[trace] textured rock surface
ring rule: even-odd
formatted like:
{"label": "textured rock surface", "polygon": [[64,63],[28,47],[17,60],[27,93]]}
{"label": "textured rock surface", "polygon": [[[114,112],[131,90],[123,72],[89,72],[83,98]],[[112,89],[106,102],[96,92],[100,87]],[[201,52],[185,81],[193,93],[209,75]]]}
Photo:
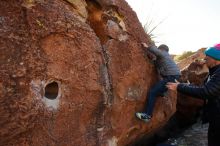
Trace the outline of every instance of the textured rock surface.
{"label": "textured rock surface", "polygon": [[176,102],[175,93],[171,93],[169,98],[158,98],[155,109],[154,117],[150,123],[146,124],[136,119],[134,113],[143,109],[146,98],[146,94],[151,86],[157,78],[153,66],[144,56],[140,43],[149,41],[135,14],[130,8],[126,2],[122,0],[99,0],[95,1],[75,0],[0,0],[0,7],[0,94],[0,145],[31,146],[57,145],[62,146],[66,145],[79,146],[98,146],[96,145],[120,146],[129,144],[134,142],[143,136],[151,133],[163,125],[176,110]]}
{"label": "textured rock surface", "polygon": [[[190,97],[180,93],[178,93],[177,106],[177,114],[176,114],[180,120],[181,121],[183,121],[183,123],[192,123],[193,120],[194,122],[197,115],[198,117],[198,113],[201,108],[203,105],[203,100]],[[208,69],[206,65],[205,66],[204,61],[198,60],[199,59],[198,57],[196,61],[193,55],[187,60],[195,60],[184,69],[181,73],[182,73],[182,78],[181,76],[180,82],[186,82],[184,83],[190,82],[191,84],[198,85],[198,86],[203,84],[203,82],[208,73]],[[196,54],[195,56],[204,56],[203,51],[199,50]],[[193,57],[194,59],[191,58]]]}
{"label": "textured rock surface", "polygon": [[196,60],[199,60],[204,59],[205,56],[204,51],[206,48],[202,48],[200,49],[194,54],[188,57],[181,61],[177,64],[181,70],[184,70],[184,68],[187,68],[190,64]]}

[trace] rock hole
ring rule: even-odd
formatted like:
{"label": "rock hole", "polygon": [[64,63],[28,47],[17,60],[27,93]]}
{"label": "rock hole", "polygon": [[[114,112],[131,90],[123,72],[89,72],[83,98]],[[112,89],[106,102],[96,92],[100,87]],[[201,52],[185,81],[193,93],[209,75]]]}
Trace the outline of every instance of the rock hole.
{"label": "rock hole", "polygon": [[59,86],[57,82],[54,81],[46,85],[45,90],[45,92],[44,97],[49,98],[47,99],[53,100],[57,98],[58,96],[59,90]]}

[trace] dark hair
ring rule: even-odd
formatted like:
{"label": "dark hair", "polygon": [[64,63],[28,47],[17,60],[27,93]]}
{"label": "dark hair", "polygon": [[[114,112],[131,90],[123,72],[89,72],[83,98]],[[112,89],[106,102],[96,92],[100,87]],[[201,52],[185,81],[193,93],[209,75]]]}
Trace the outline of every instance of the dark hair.
{"label": "dark hair", "polygon": [[161,44],[158,48],[158,49],[162,49],[168,52],[169,52],[169,47],[167,45],[163,44]]}

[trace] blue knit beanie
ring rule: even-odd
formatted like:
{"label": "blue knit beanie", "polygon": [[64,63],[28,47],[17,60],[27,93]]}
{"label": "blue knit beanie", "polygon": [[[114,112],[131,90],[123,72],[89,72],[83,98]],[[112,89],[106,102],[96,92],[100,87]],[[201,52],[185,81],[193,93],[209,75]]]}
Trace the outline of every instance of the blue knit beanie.
{"label": "blue knit beanie", "polygon": [[214,47],[210,47],[205,50],[205,55],[209,56],[214,59],[217,60],[219,60],[220,62],[220,44],[215,45]]}

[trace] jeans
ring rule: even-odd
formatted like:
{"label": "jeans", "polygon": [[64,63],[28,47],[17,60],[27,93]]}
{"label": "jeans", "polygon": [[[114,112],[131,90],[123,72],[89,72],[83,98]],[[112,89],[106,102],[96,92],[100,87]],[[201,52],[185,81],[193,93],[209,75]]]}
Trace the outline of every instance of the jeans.
{"label": "jeans", "polygon": [[175,82],[175,79],[178,80],[180,76],[178,75],[170,75],[166,76],[163,76],[163,79],[158,82],[151,88],[149,92],[148,97],[147,105],[145,109],[145,113],[151,116],[152,116],[153,110],[155,104],[156,98],[157,96],[162,95],[169,89],[166,88],[166,84],[169,82]]}

